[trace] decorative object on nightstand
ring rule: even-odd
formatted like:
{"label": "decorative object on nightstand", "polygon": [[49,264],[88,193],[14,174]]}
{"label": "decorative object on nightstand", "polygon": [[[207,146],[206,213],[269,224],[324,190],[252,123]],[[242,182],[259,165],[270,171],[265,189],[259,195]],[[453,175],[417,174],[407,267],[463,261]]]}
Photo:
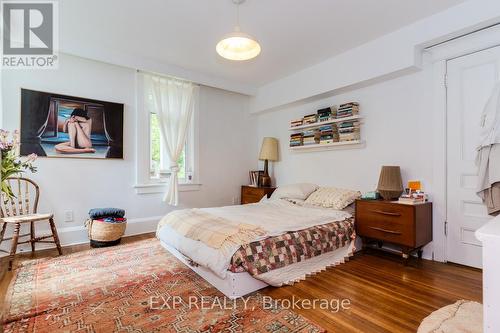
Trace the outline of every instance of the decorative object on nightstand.
{"label": "decorative object on nightstand", "polygon": [[257,187],[245,185],[241,187],[241,204],[245,204],[256,203],[260,201],[266,194],[268,198],[269,198],[276,188],[274,187]]}
{"label": "decorative object on nightstand", "polygon": [[259,185],[265,187],[270,187],[272,182],[268,172],[268,161],[278,161],[278,139],[271,137],[265,137],[263,140],[259,156],[259,160],[264,160],[264,174],[260,178]]}
{"label": "decorative object on nightstand", "polygon": [[249,174],[249,178],[250,182],[249,185],[255,187],[261,186],[260,185],[261,176],[265,173],[261,170],[256,170],[258,171],[250,171]]}
{"label": "decorative object on nightstand", "polygon": [[393,200],[398,199],[401,194],[403,193],[403,189],[401,173],[399,166],[382,166],[379,179],[377,190],[380,194],[384,200]]}
{"label": "decorative object on nightstand", "polygon": [[377,200],[356,200],[356,207],[355,215],[356,227],[356,232],[363,240],[364,247],[371,240],[376,241],[380,248],[386,242],[400,246],[402,255],[406,262],[412,252],[418,251],[418,257],[422,258],[422,248],[427,244],[432,241],[432,203],[428,202],[419,204],[410,205],[387,201]]}

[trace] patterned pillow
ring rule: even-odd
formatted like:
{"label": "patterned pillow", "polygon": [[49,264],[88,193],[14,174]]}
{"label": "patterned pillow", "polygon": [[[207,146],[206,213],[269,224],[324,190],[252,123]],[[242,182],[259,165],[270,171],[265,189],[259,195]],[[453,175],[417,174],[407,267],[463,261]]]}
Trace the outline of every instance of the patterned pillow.
{"label": "patterned pillow", "polygon": [[314,192],[306,199],[305,204],[330,208],[341,210],[351,204],[357,199],[361,196],[361,192],[357,191],[345,189],[341,189],[333,187],[320,187]]}

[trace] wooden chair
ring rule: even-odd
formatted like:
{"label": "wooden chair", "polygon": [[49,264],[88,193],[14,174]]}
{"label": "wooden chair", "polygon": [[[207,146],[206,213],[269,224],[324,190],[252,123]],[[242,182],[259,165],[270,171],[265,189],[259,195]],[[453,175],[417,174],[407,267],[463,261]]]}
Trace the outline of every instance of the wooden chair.
{"label": "wooden chair", "polygon": [[[12,265],[17,249],[18,244],[30,243],[33,254],[35,250],[35,243],[55,243],[59,254],[62,255],[62,251],[55,224],[53,218],[53,214],[38,214],[37,211],[40,192],[39,187],[35,182],[26,178],[20,177],[18,178],[10,178],[6,180],[13,190],[15,197],[8,199],[3,192],[0,202],[0,224],[2,224],[0,235],[0,244],[6,240],[12,240],[10,252],[0,249],[3,252],[9,253],[9,271],[12,270]],[[48,221],[51,229],[52,234],[35,238],[35,222]],[[21,225],[30,223],[30,233],[21,235],[20,234]],[[4,238],[6,230],[8,225],[13,225],[14,229],[12,237]],[[19,242],[19,238],[28,236],[31,238],[25,241]],[[47,238],[54,238],[48,242]]]}

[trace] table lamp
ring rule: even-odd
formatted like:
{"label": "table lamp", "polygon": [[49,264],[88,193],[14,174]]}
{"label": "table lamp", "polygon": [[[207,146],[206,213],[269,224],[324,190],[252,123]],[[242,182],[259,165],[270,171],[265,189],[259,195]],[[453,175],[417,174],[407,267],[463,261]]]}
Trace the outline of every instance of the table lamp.
{"label": "table lamp", "polygon": [[263,140],[259,156],[259,160],[264,160],[264,173],[260,179],[260,186],[267,187],[271,187],[271,179],[268,173],[268,161],[278,161],[278,139],[271,137],[265,137]]}
{"label": "table lamp", "polygon": [[384,200],[393,200],[399,198],[403,191],[402,179],[401,175],[401,171],[399,166],[382,166],[379,179],[377,190],[380,194]]}

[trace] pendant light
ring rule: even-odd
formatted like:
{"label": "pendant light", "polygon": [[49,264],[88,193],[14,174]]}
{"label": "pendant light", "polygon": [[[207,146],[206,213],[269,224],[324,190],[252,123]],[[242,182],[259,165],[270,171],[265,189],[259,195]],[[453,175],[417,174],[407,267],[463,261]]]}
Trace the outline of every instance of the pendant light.
{"label": "pendant light", "polygon": [[226,35],[216,46],[217,53],[222,57],[230,60],[239,61],[248,60],[254,58],[260,54],[261,48],[256,39],[251,36],[240,31],[239,20],[239,5],[243,3],[246,0],[233,0],[233,2],[237,7],[237,17],[236,21],[237,23],[232,33]]}

